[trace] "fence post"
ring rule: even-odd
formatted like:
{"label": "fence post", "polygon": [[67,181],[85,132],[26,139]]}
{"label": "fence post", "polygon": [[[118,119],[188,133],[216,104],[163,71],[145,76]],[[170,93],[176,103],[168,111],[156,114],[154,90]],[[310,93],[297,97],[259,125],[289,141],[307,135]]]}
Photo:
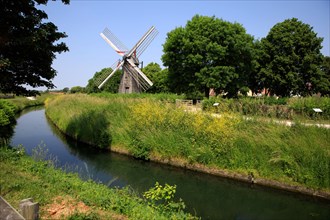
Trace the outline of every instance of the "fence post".
{"label": "fence post", "polygon": [[28,198],[28,199],[21,200],[20,204],[19,205],[19,211],[22,216],[27,220],[37,220],[39,217],[39,204],[37,203],[33,203],[33,199],[32,198]]}

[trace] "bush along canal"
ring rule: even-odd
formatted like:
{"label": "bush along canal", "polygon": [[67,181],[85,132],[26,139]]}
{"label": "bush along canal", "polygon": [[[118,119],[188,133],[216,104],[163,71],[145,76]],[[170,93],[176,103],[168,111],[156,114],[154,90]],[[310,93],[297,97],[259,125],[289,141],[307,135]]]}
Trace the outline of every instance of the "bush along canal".
{"label": "bush along canal", "polygon": [[121,187],[129,185],[138,192],[143,192],[154,186],[157,181],[163,185],[168,184],[177,186],[176,199],[182,198],[191,213],[206,219],[330,219],[330,202],[317,199],[243,183],[182,169],[134,159],[118,154],[96,150],[68,138],[64,135],[46,119],[44,108],[26,113],[19,117],[11,141],[11,145],[15,146],[23,144],[28,154],[32,155],[35,147],[39,145],[38,155],[42,158],[47,155],[55,159],[57,166],[78,172],[84,178],[99,181],[110,187]]}

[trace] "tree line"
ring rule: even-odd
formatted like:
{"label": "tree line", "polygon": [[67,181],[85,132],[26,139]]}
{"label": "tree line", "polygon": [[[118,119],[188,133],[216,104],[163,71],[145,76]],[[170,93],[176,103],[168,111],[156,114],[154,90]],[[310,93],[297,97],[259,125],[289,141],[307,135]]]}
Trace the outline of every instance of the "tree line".
{"label": "tree line", "polygon": [[[295,18],[288,19],[273,26],[266,37],[259,40],[248,34],[243,26],[238,23],[233,23],[214,17],[195,15],[185,26],[176,28],[168,33],[163,48],[162,62],[165,67],[163,70],[158,63],[150,63],[142,70],[155,84],[147,91],[152,93],[163,92],[170,92],[184,94],[192,98],[208,96],[211,88],[217,94],[224,94],[229,97],[234,97],[238,94],[245,94],[250,90],[256,94],[264,90],[267,94],[287,97],[295,95],[304,96],[320,93],[323,97],[330,94],[330,57],[322,56],[321,51],[323,38],[318,37],[311,26],[302,22]],[[120,78],[119,71],[103,90],[116,93]],[[94,80],[102,73],[112,69],[104,69],[95,74],[86,87],[86,92],[95,92],[99,91],[94,84]]]}
{"label": "tree line", "polygon": [[[285,97],[296,95],[304,96],[319,93],[324,96],[330,95],[330,58],[322,55],[321,51],[323,38],[318,37],[311,26],[302,22],[295,18],[288,19],[273,26],[266,37],[259,40],[247,33],[243,25],[226,21],[215,17],[196,15],[184,25],[186,26],[178,27],[168,33],[166,40],[163,45],[163,54],[161,58],[164,68],[162,69],[159,64],[151,63],[142,69],[155,85],[146,92],[154,93],[169,92],[183,94],[193,98],[207,96],[211,90],[218,94],[223,94],[229,97],[245,94],[250,90],[257,93],[263,90],[270,94]],[[58,41],[68,36],[63,32],[59,32],[55,24],[43,20],[48,18],[45,12],[36,8],[36,4],[47,4],[48,0],[28,0],[24,1],[1,1],[0,13],[3,19],[0,20],[0,92],[29,95],[39,92],[32,89],[28,89],[25,85],[35,88],[42,86],[52,89],[56,86],[51,81],[56,75],[56,71],[51,65],[57,53],[65,52],[69,50],[68,46]],[[111,69],[105,68],[95,74],[89,81],[86,87],[73,87],[72,92],[99,92],[94,83],[98,76]],[[116,93],[122,72],[118,71],[102,90]],[[70,0],[62,0],[63,3],[68,4]]]}

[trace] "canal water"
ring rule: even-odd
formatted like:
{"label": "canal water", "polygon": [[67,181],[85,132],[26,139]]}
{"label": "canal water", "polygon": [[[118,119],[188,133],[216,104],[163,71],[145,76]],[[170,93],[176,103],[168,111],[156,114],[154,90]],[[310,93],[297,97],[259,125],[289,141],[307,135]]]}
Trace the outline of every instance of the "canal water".
{"label": "canal water", "polygon": [[156,181],[163,184],[177,185],[177,197],[182,198],[190,212],[205,219],[232,219],[243,220],[266,219],[297,219],[301,220],[308,219],[330,219],[330,202],[317,200],[313,198],[261,187],[181,169],[133,159],[129,157],[109,152],[100,152],[85,145],[69,139],[64,135],[47,119],[43,108],[36,108],[22,113],[18,118],[11,141],[11,145],[16,146],[22,144],[30,156],[37,146],[48,150],[47,154],[56,159],[58,166],[73,171],[79,172],[83,178],[90,178],[112,187],[121,187],[129,185],[135,190],[141,193],[153,186]]}

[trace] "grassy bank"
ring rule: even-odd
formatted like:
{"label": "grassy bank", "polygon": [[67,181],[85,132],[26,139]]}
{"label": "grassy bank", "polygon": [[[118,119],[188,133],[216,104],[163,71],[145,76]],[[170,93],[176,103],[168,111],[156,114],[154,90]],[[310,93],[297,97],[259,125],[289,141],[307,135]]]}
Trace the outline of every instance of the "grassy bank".
{"label": "grassy bank", "polygon": [[0,99],[0,127],[2,126],[6,126],[12,124],[15,120],[15,114],[21,111],[25,108],[34,106],[43,105],[45,99],[50,96],[48,95],[43,94],[45,95],[40,96],[35,100],[30,100],[25,97],[19,97],[8,99]]}
{"label": "grassy bank", "polygon": [[[1,195],[15,207],[18,208],[18,204],[20,200],[31,197],[40,204],[41,210],[40,214],[42,219],[128,219],[193,219],[193,217],[183,212],[183,202],[177,203],[172,201],[175,190],[174,186],[155,186],[166,196],[158,195],[159,200],[153,198],[156,194],[153,188],[146,192],[143,197],[139,197],[130,188],[120,189],[113,189],[101,184],[96,183],[92,181],[82,181],[77,174],[71,173],[67,173],[55,168],[52,161],[37,161],[32,158],[25,155],[23,149],[13,149],[6,147],[0,147],[0,181]],[[172,195],[165,198],[170,190]],[[40,158],[36,152],[35,158]],[[65,209],[72,208],[69,210]]]}
{"label": "grassy bank", "polygon": [[176,160],[188,165],[201,165],[213,169],[219,169],[251,176],[274,180],[293,185],[298,185],[318,190],[330,191],[330,135],[330,130],[314,127],[304,127],[298,123],[292,127],[288,127],[272,123],[242,120],[240,116],[229,112],[223,113],[221,117],[215,117],[209,114],[186,112],[168,101],[164,102],[146,97],[137,99],[129,96],[110,96],[64,95],[46,103],[46,112],[48,116],[62,131],[79,140],[90,143],[101,148],[111,148],[128,152],[133,156],[144,159],[155,159],[159,161],[167,161]]}

